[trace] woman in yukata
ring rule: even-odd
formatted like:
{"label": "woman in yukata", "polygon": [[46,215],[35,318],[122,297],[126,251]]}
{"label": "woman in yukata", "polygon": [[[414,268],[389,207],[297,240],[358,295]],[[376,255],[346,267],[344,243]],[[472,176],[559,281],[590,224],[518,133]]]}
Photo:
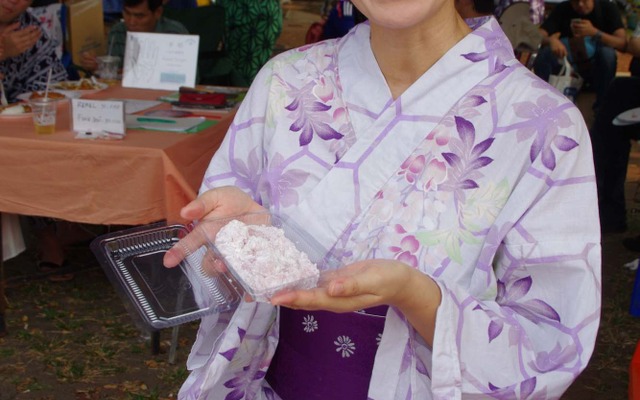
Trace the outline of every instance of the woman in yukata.
{"label": "woman in yukata", "polygon": [[[187,364],[191,373],[180,391],[180,399],[293,399],[354,400],[491,398],[502,399],[559,398],[588,363],[594,347],[600,312],[600,241],[595,181],[588,132],[576,106],[520,65],[495,18],[471,30],[456,13],[453,0],[354,0],[355,6],[369,18],[340,39],[324,41],[283,53],[270,60],[256,77],[204,179],[200,197],[181,210],[182,218],[200,221],[267,209],[302,226],[349,271],[317,289],[279,293],[269,303],[242,301],[234,311],[204,318]],[[199,244],[186,238],[165,254],[165,266],[174,266]]]}

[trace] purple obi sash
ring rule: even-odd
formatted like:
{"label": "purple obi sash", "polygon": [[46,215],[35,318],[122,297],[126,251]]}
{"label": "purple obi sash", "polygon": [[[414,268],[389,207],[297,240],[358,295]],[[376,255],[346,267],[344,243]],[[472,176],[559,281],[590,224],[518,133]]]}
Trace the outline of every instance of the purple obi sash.
{"label": "purple obi sash", "polygon": [[284,400],[316,399],[349,400],[366,399],[376,353],[384,327],[385,317],[388,306],[378,306],[361,311],[340,314],[324,311],[300,311],[280,307],[280,334],[278,346],[266,376],[267,381],[279,396]]}

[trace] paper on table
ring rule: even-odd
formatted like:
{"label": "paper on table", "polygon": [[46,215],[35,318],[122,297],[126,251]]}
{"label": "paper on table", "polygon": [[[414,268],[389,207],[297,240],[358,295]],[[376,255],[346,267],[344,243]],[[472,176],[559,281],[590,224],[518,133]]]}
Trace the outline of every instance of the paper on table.
{"label": "paper on table", "polygon": [[635,108],[625,111],[621,113],[613,119],[612,124],[618,126],[622,126],[635,124],[640,122],[640,106],[639,108]]}
{"label": "paper on table", "polygon": [[154,107],[162,103],[161,101],[147,100],[122,99],[121,99],[112,98],[108,100],[120,101],[124,102],[125,108],[125,114],[134,114],[141,111]]}
{"label": "paper on table", "polygon": [[135,32],[127,32],[122,85],[128,87],[155,89],[177,90],[181,86],[195,86],[196,70],[198,57],[199,35],[170,34]]}
{"label": "paper on table", "polygon": [[176,132],[184,132],[192,128],[205,121],[207,119],[203,117],[171,118],[150,117],[131,115],[126,115],[126,127],[129,129],[141,129]]}

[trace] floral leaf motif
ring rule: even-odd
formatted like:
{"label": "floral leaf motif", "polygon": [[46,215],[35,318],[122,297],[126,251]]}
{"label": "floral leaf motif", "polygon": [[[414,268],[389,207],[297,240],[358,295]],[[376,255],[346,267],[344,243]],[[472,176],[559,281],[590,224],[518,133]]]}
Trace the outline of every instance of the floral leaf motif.
{"label": "floral leaf motif", "polygon": [[563,151],[568,151],[578,146],[578,143],[574,140],[566,136],[561,135],[557,135],[553,140],[555,146],[559,149]]}
{"label": "floral leaf motif", "polygon": [[481,61],[486,59],[490,56],[488,52],[480,53],[472,52],[474,53],[469,53],[461,55],[465,58],[470,61],[475,62]]}
{"label": "floral leaf motif", "polygon": [[479,157],[474,160],[470,163],[469,167],[473,169],[478,169],[483,167],[489,164],[493,161],[493,159],[489,157],[483,156],[484,157]]}
{"label": "floral leaf motif", "polygon": [[313,139],[314,131],[322,140],[340,139],[344,136],[338,132],[327,123],[333,119],[329,113],[331,105],[318,101],[318,97],[313,93],[315,87],[315,83],[310,83],[295,93],[293,100],[284,108],[292,113],[293,122],[290,126],[290,130],[294,132],[300,132],[299,141],[300,146],[308,145]]}
{"label": "floral leaf motif", "polygon": [[462,262],[462,258],[460,244],[458,238],[453,235],[447,235],[445,239],[444,247],[448,256],[454,261],[460,263]]}
{"label": "floral leaf motif", "polygon": [[548,148],[546,148],[541,151],[541,160],[543,165],[547,168],[551,170],[554,170],[556,165],[556,158],[554,153],[552,149]]}
{"label": "floral leaf motif", "polygon": [[278,398],[275,393],[271,388],[265,388],[267,387],[263,388],[263,393],[265,396],[267,400],[275,400]]}
{"label": "floral leaf motif", "polygon": [[237,177],[235,183],[235,185],[242,189],[247,189],[252,192],[256,192],[258,187],[259,175],[254,173],[259,170],[260,164],[258,154],[258,149],[255,148],[250,151],[247,160],[247,164],[245,164],[244,160],[239,158],[233,159],[234,164],[233,169]]}
{"label": "floral leaf motif", "polygon": [[235,355],[238,349],[236,346],[235,348],[233,348],[224,352],[221,352],[220,355],[221,355],[229,361],[231,361]]}
{"label": "floral leaf motif", "polygon": [[445,152],[447,153],[442,153],[442,155],[445,160],[450,166],[454,167],[460,164],[461,160],[459,156],[453,153]]}
{"label": "floral leaf motif", "polygon": [[469,105],[474,106],[478,106],[487,102],[487,101],[483,96],[477,95],[472,95],[467,98]]}
{"label": "floral leaf motif", "polygon": [[311,175],[308,172],[300,169],[290,169],[283,173],[283,168],[287,165],[284,161],[284,157],[279,153],[275,153],[272,157],[267,170],[264,176],[266,180],[269,184],[272,201],[274,206],[289,206],[298,202],[298,193],[296,189],[303,185]]}
{"label": "floral leaf motif", "polygon": [[223,383],[224,386],[233,390],[225,396],[225,400],[239,400],[244,398],[246,393],[246,388],[250,386],[253,380],[254,381],[263,379],[267,372],[260,370],[252,371],[251,365],[248,365],[243,367],[242,371],[237,372],[235,377]]}
{"label": "floral leaf motif", "polygon": [[490,138],[482,141],[474,146],[472,152],[472,156],[477,156],[485,152],[492,144],[494,140],[494,138]]}
{"label": "floral leaf motif", "polygon": [[[450,142],[450,148],[454,151],[442,153],[442,156],[452,169],[447,175],[447,181],[441,185],[443,189],[453,190],[453,191],[479,188],[475,180],[478,175],[477,170],[491,163],[494,159],[480,155],[486,151],[491,147],[494,139],[486,139],[479,143],[474,145],[476,134],[474,124],[460,116],[454,116],[455,124],[459,139],[452,138]],[[461,191],[459,194],[460,201],[464,201],[464,195]]]}
{"label": "floral leaf motif", "polygon": [[412,356],[412,350],[409,341],[405,344],[405,346],[401,363],[400,370],[399,372],[401,373],[405,371],[411,366]]}
{"label": "floral leaf motif", "polygon": [[573,149],[579,145],[575,140],[559,134],[559,129],[571,126],[573,123],[565,111],[558,112],[558,100],[546,94],[539,97],[535,103],[529,101],[515,103],[513,107],[516,115],[528,121],[516,131],[519,142],[533,137],[529,155],[532,162],[540,155],[542,165],[550,170],[554,170],[556,166],[556,157],[553,148],[565,152]]}
{"label": "floral leaf motif", "polygon": [[458,184],[458,187],[462,189],[474,189],[478,187],[477,183],[475,181],[471,180],[464,180]]}
{"label": "floral leaf motif", "polygon": [[454,116],[455,121],[457,130],[460,138],[467,147],[471,147],[475,139],[475,128],[471,122],[459,116]]}
{"label": "floral leaf motif", "polygon": [[502,321],[500,320],[494,321],[492,320],[489,325],[488,329],[488,333],[489,341],[490,342],[494,339],[499,336],[503,329],[504,325]]}
{"label": "floral leaf motif", "polygon": [[534,392],[537,382],[536,376],[528,379],[521,383],[520,388],[520,394],[519,398],[524,400],[525,399],[529,398]]}
{"label": "floral leaf motif", "polygon": [[508,293],[503,282],[498,281],[498,289],[497,298],[499,303],[510,307],[524,317],[534,322],[539,322],[548,319],[560,322],[560,317],[556,310],[547,303],[539,299],[535,299],[527,300],[521,303],[516,302],[523,298],[531,289],[533,282],[529,275],[516,281],[512,284]]}
{"label": "floral leaf motif", "polygon": [[575,343],[567,345],[561,347],[557,342],[553,349],[549,352],[543,351],[536,353],[535,361],[529,362],[529,366],[534,370],[543,373],[551,371],[563,365],[567,365],[577,358],[579,357],[579,351],[577,351]]}
{"label": "floral leaf motif", "polygon": [[531,299],[533,300],[528,300],[522,303],[526,308],[529,311],[533,313],[533,315],[541,315],[547,318],[555,321],[560,322],[560,317],[558,313],[547,303],[541,300],[537,299]]}
{"label": "floral leaf motif", "polygon": [[290,170],[282,174],[278,182],[278,189],[280,193],[279,199],[282,206],[289,206],[295,204],[297,204],[299,196],[295,188],[300,187],[307,180],[310,175],[308,172],[301,170]]}
{"label": "floral leaf motif", "polygon": [[513,385],[501,388],[501,387],[496,386],[489,381],[488,386],[490,393],[490,397],[493,399],[506,400],[510,400],[518,398],[515,393],[514,387]]}
{"label": "floral leaf motif", "polygon": [[511,286],[511,290],[508,295],[509,297],[505,300],[512,301],[516,301],[520,299],[528,293],[532,285],[532,280],[530,276],[516,280]]}

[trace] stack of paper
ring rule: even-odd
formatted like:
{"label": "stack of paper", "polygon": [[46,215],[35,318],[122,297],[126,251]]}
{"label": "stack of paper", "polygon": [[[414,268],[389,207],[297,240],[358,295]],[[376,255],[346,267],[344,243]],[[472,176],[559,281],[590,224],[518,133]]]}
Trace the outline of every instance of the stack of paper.
{"label": "stack of paper", "polygon": [[157,117],[149,117],[134,115],[126,115],[126,129],[141,129],[176,132],[185,132],[206,121],[206,118],[202,117],[173,118]]}

